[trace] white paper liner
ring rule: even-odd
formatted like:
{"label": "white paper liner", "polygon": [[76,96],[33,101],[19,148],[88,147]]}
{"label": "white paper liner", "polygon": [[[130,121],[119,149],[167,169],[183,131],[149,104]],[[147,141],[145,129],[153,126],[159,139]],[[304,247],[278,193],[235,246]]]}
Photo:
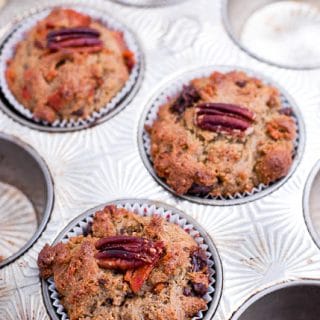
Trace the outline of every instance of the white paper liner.
{"label": "white paper liner", "polygon": [[[185,74],[174,82],[171,82],[158,96],[151,104],[145,120],[145,126],[151,126],[157,118],[158,112],[161,106],[168,102],[173,97],[174,97],[182,91],[184,85],[186,85],[192,80],[196,78],[207,77],[211,75],[214,71],[227,72],[236,70],[236,68],[223,67],[221,68],[218,67],[214,69],[201,69]],[[204,197],[197,196],[198,199],[219,200],[224,201],[242,199],[258,193],[266,189],[277,182],[277,181],[267,185],[262,183],[255,187],[250,192],[236,193],[234,195],[222,196],[216,196],[208,195]],[[150,151],[151,145],[150,136],[144,128],[142,135],[143,149],[155,175],[157,175],[153,167],[152,159]],[[297,130],[296,139],[294,142],[294,153],[293,157],[295,158],[298,149],[299,141],[299,127],[295,113],[293,117],[296,123]],[[288,107],[292,108],[293,107],[283,93],[280,91],[282,107],[284,108]],[[253,77],[257,77],[257,75],[245,69],[246,74]],[[168,189],[175,193],[167,184],[166,181],[158,177],[162,181],[168,186]],[[274,86],[274,83],[261,79],[266,83]],[[183,197],[188,198],[187,194]]]}
{"label": "white paper liner", "polygon": [[16,45],[20,42],[25,39],[26,33],[36,25],[39,21],[44,19],[49,15],[53,8],[47,8],[35,13],[24,19],[15,28],[9,36],[4,45],[2,51],[0,58],[0,83],[3,93],[10,104],[20,113],[27,118],[47,126],[65,128],[76,127],[82,125],[87,125],[91,124],[117,107],[117,106],[128,94],[133,88],[141,71],[141,54],[139,46],[134,36],[126,27],[116,20],[106,14],[90,7],[83,6],[63,5],[57,5],[57,7],[70,8],[90,16],[94,20],[96,20],[104,25],[109,29],[123,32],[124,39],[128,49],[135,54],[136,63],[130,73],[129,78],[123,87],[112,99],[107,105],[98,111],[94,111],[90,116],[86,118],[72,119],[68,120],[64,119],[55,121],[51,124],[36,118],[31,111],[22,105],[15,97],[11,91],[7,83],[5,74],[7,67],[7,62],[14,56]]}
{"label": "white paper liner", "polygon": [[[183,217],[180,216],[179,213],[161,207],[154,204],[140,203],[124,203],[122,204],[118,204],[117,207],[126,209],[142,216],[149,216],[158,215],[170,222],[178,225],[194,238],[197,243],[206,253],[208,259],[209,273],[209,280],[210,280],[208,292],[203,298],[207,301],[207,309],[199,312],[197,316],[193,317],[192,320],[203,319],[204,313],[208,308],[210,303],[213,299],[215,292],[214,283],[215,285],[215,264],[212,253],[209,251],[209,247],[206,243],[205,240],[196,228]],[[47,281],[50,299],[57,315],[62,320],[69,320],[67,313],[60,301],[59,293],[56,289],[53,278],[51,276]],[[77,225],[64,235],[62,242],[68,242],[69,238],[82,235],[88,226],[93,220],[94,213],[93,213],[77,223]]]}

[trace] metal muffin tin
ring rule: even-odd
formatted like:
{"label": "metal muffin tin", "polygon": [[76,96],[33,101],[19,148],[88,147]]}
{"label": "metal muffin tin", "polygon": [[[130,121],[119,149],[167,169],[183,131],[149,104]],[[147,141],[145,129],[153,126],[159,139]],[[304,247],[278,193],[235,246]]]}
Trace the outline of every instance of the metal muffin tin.
{"label": "metal muffin tin", "polygon": [[[118,200],[112,201],[88,210],[73,220],[65,227],[54,241],[53,244],[69,239],[69,233],[77,233],[73,230],[86,228],[89,221],[97,211],[102,210],[105,206],[113,204],[122,206],[131,205],[129,206],[139,205],[143,208],[150,207],[154,207],[156,211],[160,212],[162,210],[165,212],[171,212],[171,215],[178,215],[181,220],[186,220],[187,225],[192,225],[195,230],[199,232],[204,241],[203,243],[208,247],[207,252],[209,252],[213,255],[209,258],[214,262],[213,266],[214,274],[213,273],[214,281],[214,292],[210,295],[212,299],[208,304],[208,310],[204,312],[203,320],[210,320],[214,314],[220,300],[222,288],[222,268],[220,258],[211,238],[201,226],[193,219],[180,210],[178,210],[171,206],[166,205],[162,203],[145,200],[121,199],[123,200]],[[57,309],[59,309],[56,304],[52,302],[51,295],[49,288],[49,282],[45,280],[42,280],[42,291],[47,309],[52,319],[58,320],[64,317],[57,313]]]}
{"label": "metal muffin tin", "polygon": [[[185,1],[168,7],[140,8],[122,5],[109,0],[70,0],[69,3],[80,3],[93,6],[102,12],[108,12],[131,28],[139,39],[146,59],[145,76],[139,91],[123,112],[105,122],[86,130],[74,132],[58,133],[40,131],[15,121],[4,112],[0,114],[0,131],[18,137],[35,149],[47,164],[54,182],[55,202],[49,223],[34,245],[20,257],[0,270],[0,319],[49,319],[43,299],[37,265],[37,256],[44,244],[52,242],[68,223],[83,212],[102,203],[122,198],[140,198],[163,202],[173,206],[195,219],[213,239],[221,259],[223,270],[223,287],[221,299],[212,320],[229,320],[241,306],[248,307],[245,302],[256,297],[264,290],[288,283],[297,284],[306,279],[320,281],[320,251],[310,235],[303,216],[303,192],[307,178],[314,164],[320,157],[320,101],[319,70],[296,70],[281,68],[257,60],[239,48],[230,38],[225,30],[222,17],[223,0],[209,0]],[[300,162],[290,178],[279,189],[257,200],[235,206],[211,206],[194,203],[174,196],[153,179],[141,160],[137,140],[139,122],[144,109],[152,95],[185,71],[208,65],[226,65],[247,68],[259,72],[276,81],[289,92],[299,107],[305,125],[306,139],[305,148]],[[16,19],[20,20],[31,8],[59,2],[34,0],[10,0],[0,13],[0,34],[4,35]]]}
{"label": "metal muffin tin", "polygon": [[[305,130],[304,125],[300,111],[297,105],[290,95],[282,88],[277,84],[264,76],[251,70],[238,67],[222,66],[208,66],[195,70],[186,72],[180,75],[174,80],[166,84],[165,88],[160,88],[148,103],[141,118],[138,131],[138,141],[139,149],[143,163],[156,181],[162,186],[175,195],[187,200],[202,204],[223,206],[240,204],[256,200],[273,192],[282,186],[291,176],[294,172],[300,161],[303,153],[305,140]],[[188,195],[178,195],[166,182],[166,181],[158,176],[153,167],[151,156],[146,149],[145,142],[146,136],[149,136],[145,129],[146,122],[149,120],[148,124],[150,124],[152,110],[156,111],[159,106],[161,107],[162,101],[167,100],[168,94],[167,90],[176,87],[180,89],[183,85],[187,85],[192,79],[203,76],[209,76],[212,72],[216,71],[224,73],[237,70],[242,71],[251,76],[255,77],[279,89],[281,95],[282,107],[291,107],[293,111],[295,120],[297,125],[297,137],[293,162],[288,174],[283,178],[267,186],[263,185],[256,186],[253,191],[242,194],[238,194],[227,197],[200,197]]]}

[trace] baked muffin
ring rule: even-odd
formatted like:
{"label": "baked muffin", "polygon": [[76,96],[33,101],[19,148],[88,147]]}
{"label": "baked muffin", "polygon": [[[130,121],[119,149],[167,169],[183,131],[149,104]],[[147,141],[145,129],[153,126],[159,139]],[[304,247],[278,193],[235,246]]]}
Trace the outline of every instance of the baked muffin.
{"label": "baked muffin", "polygon": [[282,106],[279,90],[241,72],[235,72],[224,73],[214,72],[210,76],[192,80],[188,85],[183,88],[180,94],[172,98],[159,109],[157,118],[152,125],[146,127],[151,139],[151,156],[155,172],[178,194],[187,194],[199,196],[228,196],[251,191],[260,184],[267,185],[287,175],[293,161],[294,149],[297,128],[290,108]]}
{"label": "baked muffin", "polygon": [[117,93],[122,89],[129,77],[130,71],[135,63],[134,54],[127,48],[122,32],[109,29],[99,21],[95,21],[89,16],[70,9],[56,8],[46,18],[40,21],[26,34],[24,39],[17,46],[13,57],[8,62],[6,73],[7,85],[19,103],[31,111],[35,118],[51,123],[57,120],[66,120],[84,118],[106,106]]}
{"label": "baked muffin", "polygon": [[191,319],[200,311],[206,309],[207,302],[203,297],[208,291],[209,281],[207,259],[205,252],[198,246],[194,239],[179,226],[168,222],[159,216],[143,217],[127,210],[113,206],[107,206],[103,210],[96,212],[93,221],[86,235],[70,238],[67,243],[59,243],[53,246],[46,245],[39,254],[38,263],[41,277],[45,279],[53,276],[56,288],[61,296],[60,300],[67,312],[70,319],[138,320],[186,320]]}

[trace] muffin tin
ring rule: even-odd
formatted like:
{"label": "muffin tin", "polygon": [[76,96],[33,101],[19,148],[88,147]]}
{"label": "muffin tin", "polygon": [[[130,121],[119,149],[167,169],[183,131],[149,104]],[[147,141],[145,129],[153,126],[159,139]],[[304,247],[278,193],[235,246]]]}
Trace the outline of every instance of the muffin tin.
{"label": "muffin tin", "polygon": [[[216,245],[223,266],[222,295],[212,320],[228,320],[240,313],[246,315],[254,301],[287,285],[305,289],[305,282],[308,278],[316,287],[320,282],[320,250],[313,240],[303,214],[303,193],[308,175],[320,156],[320,142],[318,138],[320,133],[320,91],[319,87],[320,69],[298,70],[277,67],[254,58],[243,50],[231,40],[224,25],[222,9],[225,2],[221,0],[182,1],[173,5],[154,8],[128,6],[107,0],[70,0],[62,3],[80,3],[109,14],[130,28],[139,39],[146,62],[145,75],[138,92],[125,109],[114,117],[87,130],[63,133],[45,132],[36,126],[30,126],[24,121],[17,122],[17,116],[0,102],[1,108],[4,112],[0,114],[0,131],[19,138],[34,149],[49,167],[54,185],[55,201],[50,220],[38,240],[19,258],[0,269],[0,319],[49,319],[41,289],[36,260],[39,252],[45,243],[52,243],[68,223],[87,210],[100,204],[117,199],[147,199],[166,203],[194,218],[205,230]],[[296,102],[305,124],[305,148],[301,154],[301,158],[290,178],[272,192],[250,202],[225,206],[214,206],[197,203],[174,196],[153,179],[141,160],[137,138],[140,118],[151,98],[184,72],[208,65],[226,65],[247,68],[274,80],[290,94]],[[0,11],[1,35],[5,35],[14,23],[35,7],[52,5],[53,1],[30,0],[26,1],[12,0]],[[269,315],[273,305],[271,300],[263,311]],[[296,301],[294,295],[285,294],[292,303]],[[309,301],[317,301],[317,295],[310,294]],[[26,177],[26,171],[21,176]]]}

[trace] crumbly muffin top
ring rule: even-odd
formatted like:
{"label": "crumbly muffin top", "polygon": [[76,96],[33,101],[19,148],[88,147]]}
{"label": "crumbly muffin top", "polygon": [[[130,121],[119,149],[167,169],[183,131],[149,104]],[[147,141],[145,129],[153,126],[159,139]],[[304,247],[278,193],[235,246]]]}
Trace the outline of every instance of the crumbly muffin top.
{"label": "crumbly muffin top", "polygon": [[247,75],[243,72],[233,72],[225,73],[215,72],[208,77],[195,79],[185,86],[179,95],[169,99],[167,103],[160,107],[157,118],[151,126],[146,128],[150,135],[151,141],[151,155],[155,171],[172,188],[179,194],[225,196],[252,191],[252,189],[262,183],[267,185],[287,175],[292,163],[297,129],[291,108],[282,106],[279,91],[275,88]]}
{"label": "crumbly muffin top", "polygon": [[122,88],[128,79],[130,71],[135,62],[133,53],[129,51],[125,43],[121,32],[111,30],[101,23],[86,15],[70,9],[57,8],[52,11],[49,16],[42,20],[26,34],[25,38],[16,47],[14,56],[8,63],[6,74],[6,79],[9,87],[17,100],[25,107],[31,111],[36,118],[52,123],[56,120],[85,118],[104,107]]}
{"label": "crumbly muffin top", "polygon": [[59,243],[54,246],[46,245],[41,251],[38,258],[38,264],[41,277],[46,278],[53,276],[56,287],[61,296],[61,301],[67,312],[70,319],[137,320],[186,320],[191,319],[201,310],[206,309],[206,302],[202,295],[207,293],[209,282],[207,259],[205,252],[198,246],[194,239],[179,226],[168,222],[159,216],[143,217],[124,209],[113,206],[108,206],[96,213],[92,224],[85,235],[72,238],[66,243]]}

